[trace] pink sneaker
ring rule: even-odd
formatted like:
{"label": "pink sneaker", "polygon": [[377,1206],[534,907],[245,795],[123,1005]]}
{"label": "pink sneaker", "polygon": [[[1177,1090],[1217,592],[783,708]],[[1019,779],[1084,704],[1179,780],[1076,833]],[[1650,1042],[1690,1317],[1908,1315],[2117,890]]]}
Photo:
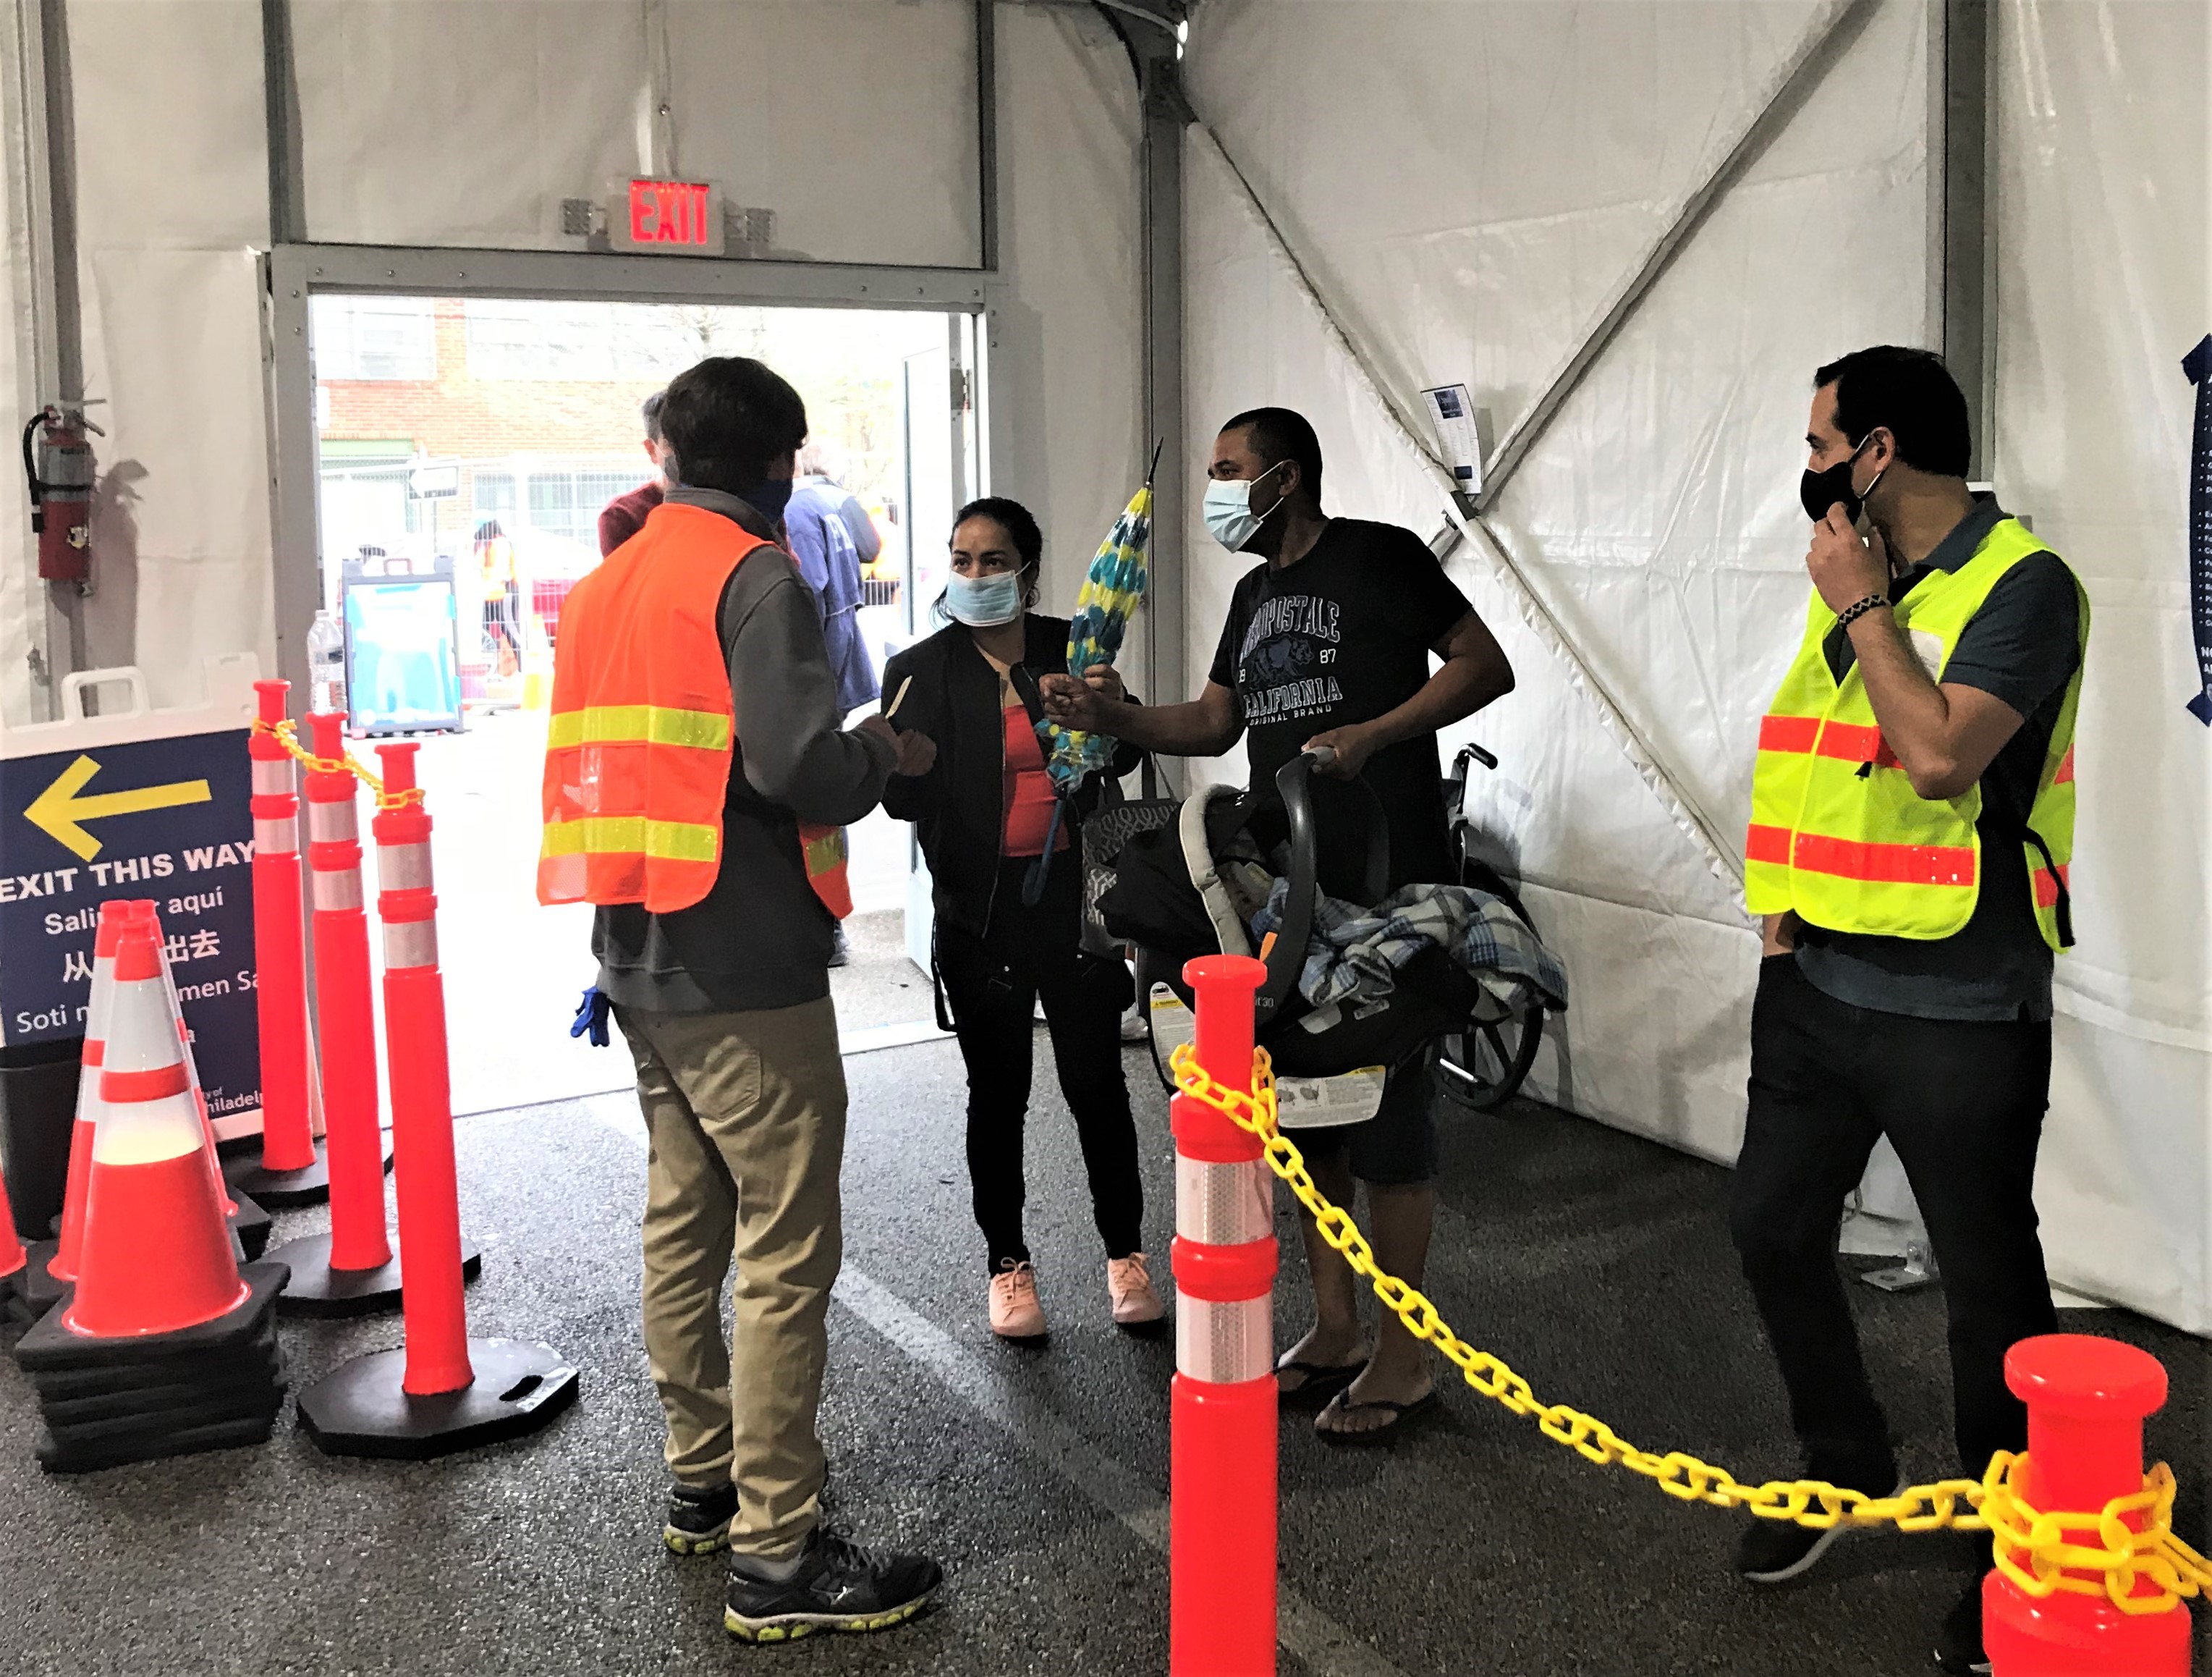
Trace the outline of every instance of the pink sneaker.
{"label": "pink sneaker", "polygon": [[1139,1251],[1121,1259],[1109,1259],[1107,1265],[1107,1283],[1114,1321],[1124,1328],[1139,1328],[1160,1323],[1166,1314],[1164,1306],[1149,1277],[1147,1255]]}
{"label": "pink sneaker", "polygon": [[1035,1270],[1030,1262],[1010,1263],[989,1281],[989,1319],[992,1332],[1003,1339],[1018,1341],[1042,1340],[1048,1332],[1039,1298]]}

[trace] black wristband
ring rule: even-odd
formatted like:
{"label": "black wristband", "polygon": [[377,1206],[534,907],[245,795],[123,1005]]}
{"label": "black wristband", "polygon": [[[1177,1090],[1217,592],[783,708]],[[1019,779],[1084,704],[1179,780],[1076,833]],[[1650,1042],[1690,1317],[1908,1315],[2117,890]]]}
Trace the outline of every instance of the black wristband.
{"label": "black wristband", "polygon": [[1877,594],[1867,596],[1849,606],[1838,614],[1837,623],[1839,628],[1846,628],[1856,619],[1875,609],[1889,606],[1892,602],[1885,595]]}

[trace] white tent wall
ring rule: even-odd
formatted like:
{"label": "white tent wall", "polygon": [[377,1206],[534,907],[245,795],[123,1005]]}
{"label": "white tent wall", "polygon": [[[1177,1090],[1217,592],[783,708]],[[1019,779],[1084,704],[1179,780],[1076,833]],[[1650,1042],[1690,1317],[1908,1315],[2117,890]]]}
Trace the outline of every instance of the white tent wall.
{"label": "white tent wall", "polygon": [[[579,248],[556,233],[561,197],[595,195],[638,168],[655,147],[647,13],[665,20],[675,161],[727,186],[730,202],[775,209],[777,253],[893,264],[973,265],[981,253],[974,12],[967,0],[763,0],[641,7],[633,0],[295,1],[307,236],[339,242]],[[270,237],[261,14],[256,0],[75,0],[68,9],[76,103],[86,379],[107,429],[94,533],[101,588],[88,614],[94,660],[144,666],[157,704],[191,698],[206,653],[252,649],[274,668],[272,563],[262,318],[253,252]],[[1136,482],[1140,372],[1136,98],[1127,58],[1109,28],[1087,9],[998,8],[1005,288],[991,363],[1004,442],[991,461],[994,489],[1027,499],[1045,527],[1054,562],[1049,599],[1066,609],[1090,554]],[[4,703],[15,717],[31,596],[23,558],[7,570]]]}
{"label": "white tent wall", "polygon": [[[656,6],[621,0],[295,0],[308,237],[324,241],[579,249],[560,229],[562,198],[604,199],[611,186],[642,168],[713,180],[731,204],[775,210],[774,255],[816,259],[959,266],[981,260],[973,7],[962,0],[672,0]],[[668,117],[661,123],[652,89],[664,73]]]}
{"label": "white tent wall", "polygon": [[2212,258],[2206,214],[2212,127],[2203,94],[2212,69],[2212,9],[2194,0],[2096,7],[2031,3],[1998,8],[1995,468],[2000,491],[2076,569],[2092,596],[2094,626],[2077,747],[2082,799],[2075,875],[2080,947],[2059,965],[2057,1064],[2038,1195],[2064,1278],[2197,1330],[2212,1331],[2212,737],[2183,707],[2197,686],[2186,574],[2187,469],[2194,395],[2178,363],[2212,325]]}
{"label": "white tent wall", "polygon": [[[1089,9],[1000,7],[997,15],[1004,266],[1012,294],[991,320],[991,400],[1012,405],[1004,444],[989,462],[992,491],[1023,501],[1037,516],[1047,540],[1042,608],[1062,615],[1072,611],[1091,556],[1139,482],[1150,450],[1141,436],[1141,357],[1139,121],[1135,82],[1126,53],[1110,28]],[[1140,635],[1132,635],[1131,683],[1145,692]]]}
{"label": "white tent wall", "polygon": [[[2055,1278],[2200,1331],[2208,1328],[2203,855],[2186,821],[2124,834],[2166,759],[2118,748],[2124,723],[2202,754],[2179,702],[2191,690],[2179,528],[2188,391],[2172,364],[2203,328],[2182,310],[2151,344],[2133,297],[2148,273],[2201,312],[2206,270],[2200,216],[2203,112],[2172,92],[2205,65],[2201,6],[2193,45],[2171,8],[2008,7],[2000,108],[2054,99],[2044,59],[2071,65],[2034,141],[2008,114],[2000,212],[2042,244],[2033,265],[2007,245],[1999,320],[2047,338],[2094,319],[2060,364],[2083,385],[2102,380],[2100,432],[2126,437],[2120,395],[2158,402],[2156,460],[2114,480],[2088,468],[2072,402],[2025,390],[2001,325],[2000,491],[2060,518],[2049,485],[2075,484],[2088,516],[2126,485],[2127,572],[2159,617],[2117,655],[2099,560],[2084,566],[2102,615],[2082,733],[2085,765],[2104,735],[2143,784],[2102,801],[2089,778],[2080,869],[2085,920],[2117,914],[2117,884],[2165,845],[2172,891],[2136,910],[2141,952],[2099,932],[2069,960],[2041,1196]],[[1400,412],[1414,412],[1422,385],[1465,381],[1504,436],[1596,320],[1680,204],[1728,152],[1827,7],[1656,3],[1527,6],[1211,0],[1197,12],[1185,68],[1193,97]],[[1930,343],[1929,10],[1920,0],[1883,0],[1789,125],[1724,197],[1562,410],[1491,512],[1500,540],[1681,792],[1739,857],[1757,720],[1796,640],[1807,587],[1796,484],[1813,368],[1866,342]],[[1514,658],[1520,689],[1468,729],[1504,759],[1499,775],[1476,774],[1474,812],[1518,854],[1538,922],[1567,960],[1575,993],[1533,1088],[1576,1111],[1725,1161],[1740,1143],[1756,945],[1735,887],[1668,815],[1471,540],[1449,566]],[[1230,412],[1268,401],[1300,408],[1322,435],[1330,509],[1436,531],[1445,514],[1440,482],[1370,393],[1207,138],[1194,131],[1186,202],[1188,430],[1197,448]],[[1197,681],[1242,564],[1211,547],[1194,522],[1188,656]],[[2049,162],[2054,121],[2077,156],[2129,129],[2117,181]],[[2149,660],[2153,638],[2170,677],[2154,697],[2100,687],[2097,674]],[[2108,1043],[2084,1029],[2084,985],[2129,1027]],[[2132,973],[2152,977],[2172,1020],[2146,1028]],[[2200,769],[2191,764],[2163,807],[2201,807]],[[2159,54],[2161,75],[2135,78],[2129,53]]]}
{"label": "white tent wall", "polygon": [[93,521],[95,593],[85,608],[88,662],[140,664],[157,705],[197,698],[204,656],[251,650],[274,669],[269,486],[258,280],[248,247],[266,244],[269,229],[259,7],[253,0],[98,0],[68,8],[78,190],[78,265],[86,392],[106,403],[93,412],[109,434],[97,442],[100,475]]}

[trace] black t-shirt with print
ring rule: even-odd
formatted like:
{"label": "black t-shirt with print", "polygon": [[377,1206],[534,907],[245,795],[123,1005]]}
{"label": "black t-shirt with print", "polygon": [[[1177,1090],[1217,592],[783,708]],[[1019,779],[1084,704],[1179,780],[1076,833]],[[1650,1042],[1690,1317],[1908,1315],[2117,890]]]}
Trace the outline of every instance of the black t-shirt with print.
{"label": "black t-shirt with print", "polygon": [[[1339,517],[1328,522],[1312,550],[1289,567],[1262,564],[1240,579],[1209,676],[1237,695],[1245,729],[1252,786],[1264,785],[1317,733],[1380,717],[1410,699],[1430,678],[1430,651],[1472,607],[1425,544],[1405,527]],[[1437,735],[1430,731],[1375,753],[1362,771],[1389,822],[1391,886],[1450,879]],[[1324,860],[1324,889],[1358,863],[1345,854],[1346,823],[1358,821],[1341,792],[1318,780],[1317,814]]]}

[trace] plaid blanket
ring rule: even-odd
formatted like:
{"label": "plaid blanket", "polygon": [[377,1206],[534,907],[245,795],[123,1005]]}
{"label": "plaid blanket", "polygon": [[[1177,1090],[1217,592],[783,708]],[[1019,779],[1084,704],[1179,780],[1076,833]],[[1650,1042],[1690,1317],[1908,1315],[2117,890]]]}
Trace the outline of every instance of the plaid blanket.
{"label": "plaid blanket", "polygon": [[[1440,946],[1499,1001],[1517,1008],[1534,999],[1557,1011],[1567,1006],[1567,975],[1556,956],[1500,898],[1469,887],[1417,883],[1394,893],[1371,910],[1324,895],[1317,897],[1313,927],[1297,987],[1315,1007],[1388,995],[1395,988],[1397,970],[1431,944]],[[1278,879],[1252,924],[1256,941],[1280,928],[1289,881]]]}

